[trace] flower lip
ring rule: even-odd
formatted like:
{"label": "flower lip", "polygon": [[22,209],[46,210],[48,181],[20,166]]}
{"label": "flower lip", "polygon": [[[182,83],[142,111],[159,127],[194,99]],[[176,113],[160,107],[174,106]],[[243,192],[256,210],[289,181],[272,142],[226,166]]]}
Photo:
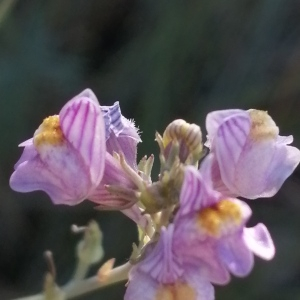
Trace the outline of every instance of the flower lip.
{"label": "flower lip", "polygon": [[199,212],[198,217],[199,225],[204,228],[207,233],[208,234],[214,237],[220,237],[222,229],[226,228],[227,233],[229,228],[235,228],[240,226],[242,222],[242,212],[239,206],[235,202],[225,199],[220,201],[214,205],[203,209]]}

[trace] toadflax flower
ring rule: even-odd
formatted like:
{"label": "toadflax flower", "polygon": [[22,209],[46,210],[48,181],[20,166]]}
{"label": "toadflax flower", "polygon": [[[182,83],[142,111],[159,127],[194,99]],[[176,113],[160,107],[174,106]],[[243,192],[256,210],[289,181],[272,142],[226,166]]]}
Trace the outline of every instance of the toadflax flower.
{"label": "toadflax flower", "polygon": [[183,185],[180,196],[180,207],[175,217],[174,226],[174,246],[183,263],[188,262],[192,263],[200,269],[211,282],[219,284],[226,284],[230,279],[229,273],[242,277],[248,275],[253,266],[253,254],[267,260],[273,258],[275,250],[271,237],[266,227],[262,224],[258,224],[251,228],[246,228],[245,225],[251,215],[251,211],[247,204],[237,199],[225,197],[212,189],[210,175],[212,157],[208,157],[204,161],[201,168],[201,173],[195,168],[191,166],[186,167]]}
{"label": "toadflax flower", "polygon": [[206,278],[202,276],[198,267],[190,263],[183,264],[176,255],[173,242],[174,225],[170,224],[167,228],[163,227],[161,233],[159,240],[155,246],[149,245],[150,249],[146,249],[145,258],[133,267],[130,273],[129,282],[124,300],[183,300],[187,299],[192,300],[214,300],[214,291],[213,287]]}
{"label": "toadflax flower", "polygon": [[[118,103],[111,107],[101,107],[95,95],[90,89],[86,89],[67,103],[57,115],[46,118],[34,134],[33,138],[19,145],[24,148],[23,154],[15,166],[15,170],[10,179],[10,187],[16,191],[25,192],[37,190],[42,190],[46,192],[55,204],[62,204],[75,205],[86,199],[93,201],[102,207],[121,210],[128,216],[144,228],[148,226],[148,219],[142,215],[138,206],[134,204],[136,200],[136,191],[137,187],[129,174],[122,168],[131,164],[133,173],[137,164],[132,161],[136,156],[136,147],[139,140],[138,131],[131,122],[121,115]],[[113,156],[114,152],[120,155],[122,159]],[[123,165],[119,162],[123,161]]]}
{"label": "toadflax flower", "polygon": [[21,192],[27,192],[37,190],[44,190],[50,197],[55,204],[62,204],[75,205],[87,198],[91,192],[98,186],[103,176],[105,165],[105,157],[106,153],[105,140],[105,126],[100,106],[92,99],[84,95],[71,99],[63,108],[59,114],[46,118],[34,134],[33,138],[19,145],[24,148],[23,154],[15,166],[15,170],[10,179],[10,185],[12,189]]}
{"label": "toadflax flower", "polygon": [[279,135],[279,130],[272,118],[266,112],[252,109],[247,111],[234,109],[211,112],[207,115],[206,124],[208,135],[208,142],[215,159],[212,166],[214,183],[215,188],[229,195],[240,196],[251,199],[262,197],[271,197],[277,192],[287,178],[293,171],[299,163],[300,159],[300,152],[296,147],[288,146],[293,140],[292,136],[284,137]]}

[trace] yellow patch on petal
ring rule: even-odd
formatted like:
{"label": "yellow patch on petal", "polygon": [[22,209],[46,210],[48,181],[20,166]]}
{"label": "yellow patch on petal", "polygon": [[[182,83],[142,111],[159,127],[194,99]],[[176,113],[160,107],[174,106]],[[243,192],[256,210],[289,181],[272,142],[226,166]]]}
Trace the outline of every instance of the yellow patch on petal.
{"label": "yellow patch on petal", "polygon": [[197,299],[195,290],[187,284],[185,283],[176,283],[172,285],[162,285],[158,290],[155,296],[155,300],[184,300],[188,299],[191,300],[195,300]]}
{"label": "yellow patch on petal", "polygon": [[59,120],[59,115],[55,115],[45,118],[43,122],[36,131],[34,135],[33,142],[36,147],[47,144],[54,145],[59,145],[63,142],[64,138],[64,136],[60,127]]}
{"label": "yellow patch on petal", "polygon": [[216,237],[220,236],[222,228],[228,228],[228,226],[233,225],[235,226],[240,224],[242,220],[242,214],[239,206],[235,203],[229,200],[224,199],[226,200],[222,200],[215,205],[201,210],[198,216],[198,221],[202,228],[204,228],[207,233],[212,236]]}
{"label": "yellow patch on petal", "polygon": [[259,140],[274,139],[278,136],[279,132],[279,130],[272,118],[269,116],[267,112],[259,110],[252,109],[248,111],[251,119],[251,126],[250,135],[252,139],[256,141]]}

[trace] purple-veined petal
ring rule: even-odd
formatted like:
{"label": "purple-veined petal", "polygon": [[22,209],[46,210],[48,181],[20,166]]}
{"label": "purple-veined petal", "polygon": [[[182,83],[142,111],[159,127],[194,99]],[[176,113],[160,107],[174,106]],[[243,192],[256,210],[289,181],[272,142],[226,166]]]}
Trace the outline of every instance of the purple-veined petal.
{"label": "purple-veined petal", "polygon": [[141,272],[139,272],[135,271],[137,272],[132,272],[131,278],[124,297],[124,300],[156,300],[156,294],[159,287],[159,284],[150,276]]}
{"label": "purple-veined petal", "polygon": [[193,294],[194,298],[190,297],[191,298],[187,298],[187,295],[183,293],[177,296],[181,296],[181,299],[180,297],[176,298],[182,300],[188,299],[193,300],[213,300],[215,299],[214,294],[214,289],[212,285],[202,273],[202,272],[198,270],[200,269],[193,266],[194,267],[189,267],[185,269],[185,272],[183,276],[184,281],[188,287],[189,287],[193,290]]}
{"label": "purple-veined petal", "polygon": [[[78,203],[84,199],[84,192],[87,193],[89,183],[88,183],[86,178],[74,178],[74,182],[72,186],[70,186],[70,182],[65,182],[61,177],[49,170],[41,160],[37,157],[35,158],[21,163],[12,175],[10,179],[10,185],[13,190],[20,192],[28,192],[38,190],[42,190],[47,193],[55,204],[66,204],[73,205]],[[77,175],[71,174],[73,177]]]}
{"label": "purple-veined petal", "polygon": [[252,252],[250,251],[245,243],[241,233],[239,233],[229,237],[227,237],[219,241],[217,248],[219,256],[230,272],[236,276],[241,277],[247,276],[253,268],[254,262],[254,258]]}
{"label": "purple-veined petal", "polygon": [[140,271],[132,270],[128,287],[125,295],[124,300],[165,300],[169,299],[176,300],[214,300],[214,289],[210,282],[195,268],[189,267],[181,278],[175,282],[170,284],[162,284],[158,282],[145,273]]}
{"label": "purple-veined petal", "polygon": [[122,116],[119,104],[119,102],[115,102],[113,106],[102,106],[101,108],[104,117],[106,130],[106,142],[107,150],[112,156],[114,152],[119,153],[117,154],[123,153],[125,158],[127,162],[132,168],[137,169],[136,159],[137,153],[137,145],[141,140],[139,135],[138,130],[135,126],[133,121],[131,121]]}
{"label": "purple-veined petal", "polygon": [[105,146],[105,130],[104,123],[100,107],[93,100],[92,102],[89,98],[84,97],[80,98],[77,98],[68,102],[62,109],[59,115],[61,128],[65,137],[81,155],[86,165],[90,172],[92,182],[96,185],[98,185],[103,175],[104,168],[106,147]]}
{"label": "purple-veined petal", "polygon": [[[198,211],[202,208],[215,204],[220,198],[220,194],[212,190],[210,186],[210,177],[206,178],[203,177],[195,167],[191,166],[186,166],[184,173],[184,179],[181,190],[180,195],[180,208],[176,216],[177,219],[182,216],[186,215],[192,212]],[[210,176],[209,167],[209,162],[205,163],[204,176]],[[209,181],[206,184],[206,179]]]}
{"label": "purple-veined petal", "polygon": [[174,234],[174,248],[176,253],[181,259],[182,265],[188,265],[193,266],[199,270],[200,270],[204,277],[213,283],[222,285],[227,284],[230,280],[230,275],[225,266],[221,261],[217,255],[215,241],[206,237],[202,240],[198,233],[195,229],[188,225],[186,229],[182,228],[189,220],[187,218],[181,222],[177,227]]}
{"label": "purple-veined petal", "polygon": [[187,166],[184,172],[184,178],[180,194],[180,208],[176,216],[177,218],[188,214],[193,211],[199,210],[201,204],[203,184],[201,180],[201,176],[195,167]]}
{"label": "purple-veined petal", "polygon": [[244,240],[248,248],[256,255],[262,258],[262,259],[269,260],[273,258],[275,254],[275,247],[269,232],[265,225],[261,223],[260,223],[255,226],[251,228],[244,228],[243,234]]}
{"label": "purple-veined petal", "polygon": [[213,139],[214,137],[217,133],[219,127],[227,118],[238,115],[248,115],[245,111],[238,109],[230,109],[228,110],[224,110],[214,111],[208,114],[206,118],[206,127],[208,134],[208,142],[210,143]]}
{"label": "purple-veined petal", "polygon": [[117,137],[114,132],[111,132],[109,138],[106,142],[107,151],[111,154],[113,155],[114,152],[119,153],[123,153],[127,163],[134,169],[137,169],[137,165],[136,161],[137,157],[137,140],[134,139],[130,137],[122,136]]}
{"label": "purple-veined petal", "polygon": [[228,188],[232,191],[236,191],[236,164],[239,162],[240,156],[245,146],[251,126],[251,122],[249,116],[244,114],[240,114],[230,118],[226,119],[218,129],[216,136],[214,138],[214,142],[216,154],[219,165],[221,175],[222,179]]}
{"label": "purple-veined petal", "polygon": [[122,116],[119,104],[119,102],[115,102],[112,106],[101,106],[101,109],[103,113],[105,121],[106,131],[107,134],[106,137],[107,140],[110,136],[110,132],[114,132],[116,136],[119,136],[124,127],[123,123],[122,122]]}
{"label": "purple-veined petal", "polygon": [[99,102],[96,96],[92,90],[88,88],[84,90],[79,94],[75,96],[75,97],[70,100],[70,101],[82,98],[87,98],[91,100],[96,104],[99,105]]}
{"label": "purple-veined petal", "polygon": [[167,284],[170,283],[174,283],[183,273],[180,263],[177,258],[173,253],[173,244],[172,246],[173,238],[174,225],[169,225],[168,228],[162,228],[161,235],[159,240],[157,244],[154,248],[144,260],[140,263],[139,268],[142,272],[148,274],[154,279],[161,283]]}
{"label": "purple-veined petal", "polygon": [[111,208],[112,210],[125,206],[128,202],[129,201],[115,194],[110,193],[107,189],[106,189],[104,184],[101,183],[89,194],[88,199],[89,200],[100,205],[99,208],[107,209]]}
{"label": "purple-veined petal", "polygon": [[138,142],[142,141],[141,140],[138,131],[134,124],[134,122],[129,120],[123,116],[122,116],[120,108],[119,102],[115,102],[112,106],[101,106],[101,110],[102,110],[105,121],[107,136],[106,134],[106,139],[110,138],[110,133],[113,132],[116,136],[117,137],[121,136],[125,137],[129,137],[136,140]]}
{"label": "purple-veined petal", "polygon": [[[211,179],[213,187],[214,190],[217,191],[225,197],[228,197],[235,198],[240,195],[237,194],[237,193],[230,190],[228,188],[224,183],[222,179],[220,171],[218,162],[215,155],[211,153],[206,157],[212,156],[211,171]],[[200,169],[201,170],[202,168],[202,164]]]}

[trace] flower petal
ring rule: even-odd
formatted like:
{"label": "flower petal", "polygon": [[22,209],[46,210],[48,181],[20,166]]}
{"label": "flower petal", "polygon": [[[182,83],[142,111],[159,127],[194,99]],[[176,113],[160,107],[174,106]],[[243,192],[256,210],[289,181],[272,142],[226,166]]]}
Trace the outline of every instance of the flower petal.
{"label": "flower petal", "polygon": [[177,219],[193,211],[199,210],[201,206],[203,184],[201,180],[201,176],[195,167],[187,166],[184,172],[184,178],[180,194],[180,208],[176,215]]}
{"label": "flower petal", "polygon": [[216,135],[219,127],[225,120],[226,119],[233,116],[241,114],[245,114],[245,111],[238,109],[230,109],[228,110],[224,110],[214,111],[208,114],[206,118],[206,127],[208,134],[208,141],[211,142]]}
{"label": "flower petal", "polygon": [[171,224],[166,228],[162,228],[160,239],[154,249],[150,253],[139,265],[139,269],[145,273],[150,275],[154,279],[161,283],[167,284],[168,283],[174,283],[183,273],[181,266],[177,258],[173,253],[173,245],[172,247],[174,226]]}
{"label": "flower petal", "polygon": [[22,154],[20,158],[15,165],[14,167],[15,171],[19,165],[24,162],[28,160],[30,160],[34,158],[34,157],[38,155],[38,154],[34,146],[32,140],[34,139],[30,139],[20,145],[24,145],[24,149]]}
{"label": "flower petal", "polygon": [[259,195],[259,197],[271,197],[276,194],[283,184],[286,179],[291,175],[299,163],[300,161],[300,151],[296,147],[281,145],[277,145],[276,149],[269,168],[267,169],[267,173],[264,179],[265,185],[263,191]]}
{"label": "flower petal", "polygon": [[184,293],[177,295],[178,299],[182,300],[186,299],[195,300],[213,300],[215,299],[214,294],[214,289],[212,285],[207,279],[200,271],[199,273],[199,268],[192,267],[186,269],[183,277],[186,284],[189,287],[193,290],[195,294],[195,298],[188,298]]}
{"label": "flower petal", "polygon": [[83,98],[83,97],[88,98],[94,102],[95,102],[95,104],[99,105],[99,102],[96,96],[92,90],[88,88],[84,90],[79,94],[75,96],[75,97],[70,100],[70,101],[78,99]]}
{"label": "flower petal", "polygon": [[181,259],[183,265],[189,265],[197,268],[202,272],[203,276],[213,283],[222,285],[227,284],[230,280],[230,275],[225,266],[219,258],[216,251],[215,241],[210,239],[206,239],[202,241],[199,240],[200,237],[191,232],[192,230],[179,235],[178,234],[180,230],[178,227],[175,234],[174,249],[176,249],[176,253]]}
{"label": "flower petal", "polygon": [[214,142],[215,150],[219,166],[222,179],[227,187],[232,191],[236,191],[236,186],[235,182],[236,178],[236,166],[239,160],[241,154],[245,146],[251,126],[251,122],[249,117],[246,112],[237,115],[233,117],[226,119],[218,129],[216,136],[214,138]]}
{"label": "flower petal", "polygon": [[[50,197],[55,204],[66,204],[73,205],[83,200],[84,196],[84,190],[86,193],[88,184],[84,178],[74,178],[74,184],[71,188],[69,185],[69,182],[67,183],[60,177],[56,174],[52,172],[45,165],[37,156],[35,159],[21,163],[16,170],[12,175],[10,179],[10,185],[13,190],[20,192],[28,192],[38,190],[42,190],[46,192]],[[74,173],[70,175],[74,177]]]}
{"label": "flower petal", "polygon": [[252,252],[247,247],[241,234],[239,233],[231,237],[227,237],[219,241],[217,248],[220,257],[223,262],[227,267],[231,273],[239,277],[243,277],[248,275],[252,269],[254,264],[254,260]]}
{"label": "flower petal", "polygon": [[280,136],[280,134],[277,138],[277,142],[278,144],[282,144],[287,145],[292,143],[293,141],[293,137],[292,135],[288,136]]}
{"label": "flower petal", "polygon": [[243,234],[244,238],[244,240],[248,248],[256,255],[262,258],[262,259],[269,260],[273,258],[275,254],[275,247],[269,232],[265,225],[261,223],[260,223],[255,226],[251,228],[244,228]]}
{"label": "flower petal", "polygon": [[139,135],[138,130],[135,126],[133,121],[131,121],[122,116],[119,104],[119,102],[115,102],[113,106],[102,106],[101,109],[103,113],[105,122],[106,132],[106,143],[108,152],[113,155],[113,152],[119,153],[123,153],[128,164],[135,169],[137,169],[136,161],[137,151],[137,145],[141,140]]}
{"label": "flower petal", "polygon": [[156,300],[156,294],[159,287],[159,285],[154,279],[147,275],[142,272],[131,272],[131,276],[130,281],[125,294],[124,300]]}
{"label": "flower petal", "polygon": [[[198,211],[202,208],[215,204],[219,199],[221,195],[217,192],[213,191],[210,186],[210,178],[203,177],[195,167],[191,166],[186,166],[184,173],[184,180],[181,188],[180,197],[180,208],[176,215],[177,219],[192,212]],[[210,172],[209,170],[211,161],[209,157],[208,160],[210,161],[204,162],[204,176],[210,176]],[[207,178],[208,182],[205,182]]]}
{"label": "flower petal", "polygon": [[90,172],[92,182],[97,186],[102,178],[104,170],[105,154],[106,150],[105,143],[105,131],[104,122],[100,107],[93,101],[88,98],[84,97],[79,98],[75,96],[75,99],[68,102],[62,109],[59,115],[61,128],[66,138],[81,155],[86,165]]}
{"label": "flower petal", "polygon": [[114,152],[119,153],[123,153],[127,163],[134,169],[136,170],[137,169],[137,165],[136,161],[137,157],[137,140],[134,139],[130,137],[122,136],[117,137],[114,132],[111,132],[109,138],[106,142],[107,151],[111,154],[113,155]]}

